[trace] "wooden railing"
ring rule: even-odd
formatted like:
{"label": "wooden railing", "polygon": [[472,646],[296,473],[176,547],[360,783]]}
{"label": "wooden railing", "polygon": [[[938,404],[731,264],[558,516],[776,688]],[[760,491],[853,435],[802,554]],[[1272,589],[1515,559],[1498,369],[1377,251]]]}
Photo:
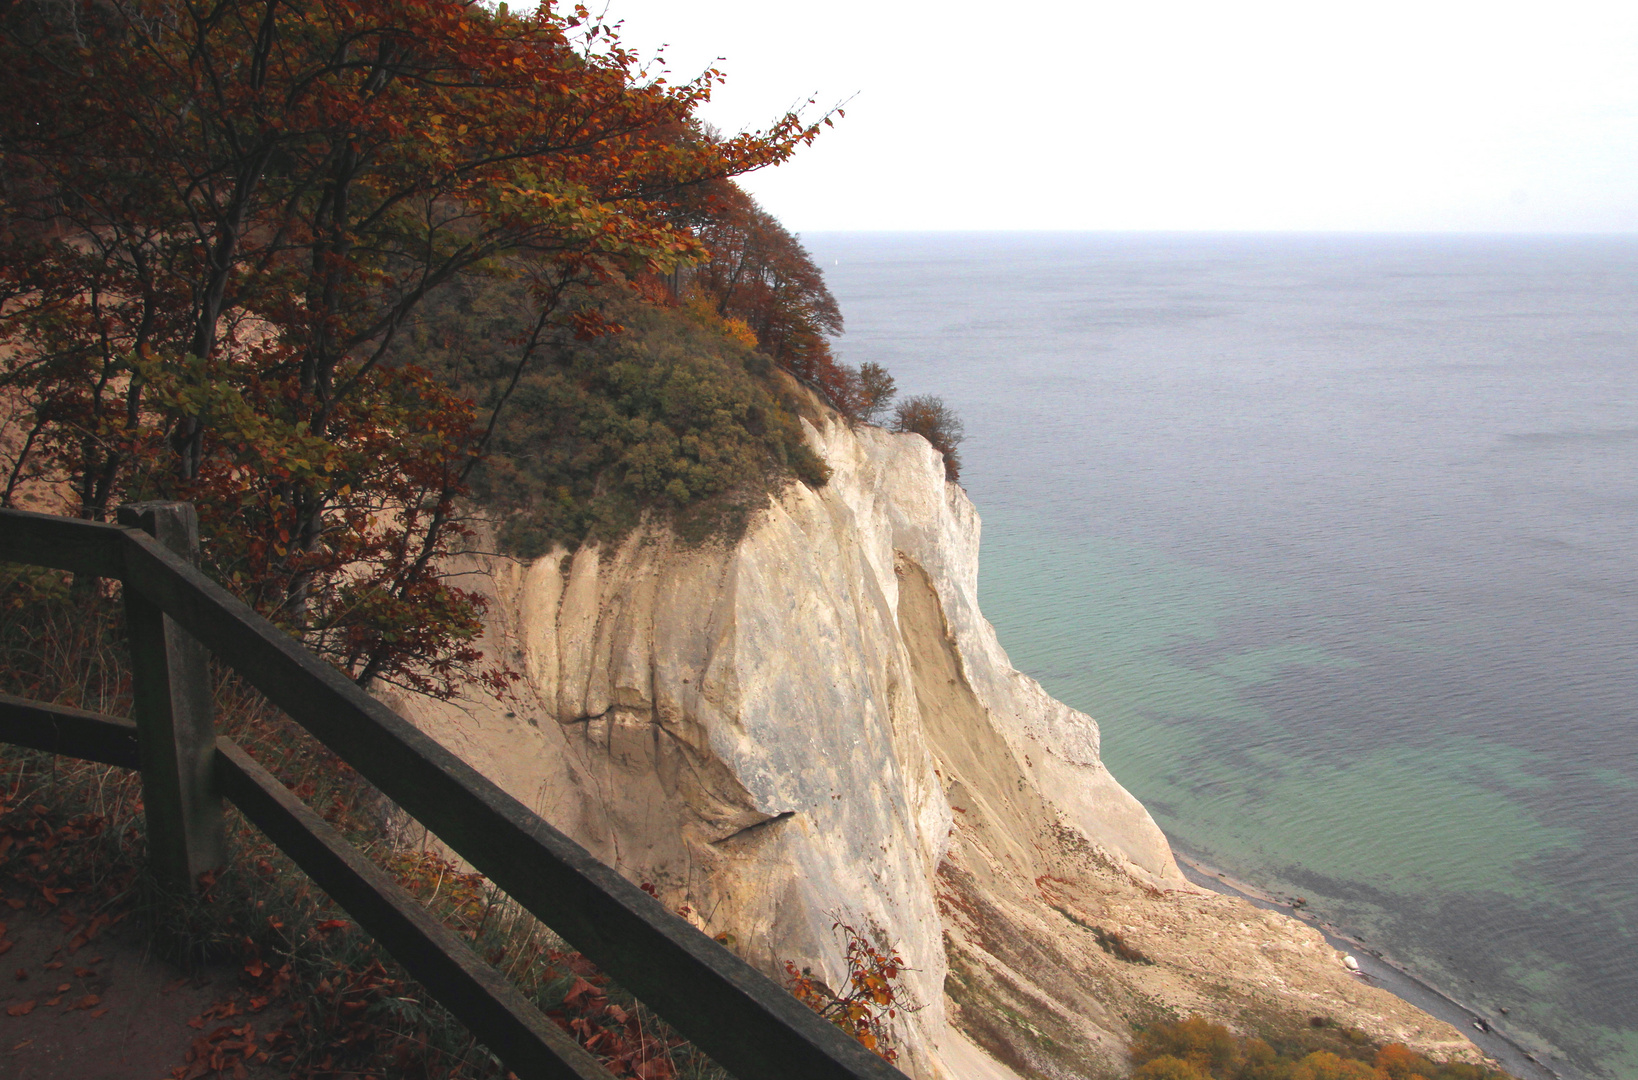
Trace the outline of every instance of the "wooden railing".
{"label": "wooden railing", "polygon": [[119,526],[0,509],[0,559],[122,581],[131,649],[134,719],[122,719],[0,694],[0,740],[141,771],[152,870],[162,881],[185,889],[223,858],[222,799],[230,800],[520,1078],[608,1078],[612,1075],[395,882],[213,726],[207,651],[237,672],[472,865],[740,1080],[902,1080],[902,1074],[799,1003],[781,987],[674,914],[196,569],[197,530],[192,505],[150,502],[120,508]]}

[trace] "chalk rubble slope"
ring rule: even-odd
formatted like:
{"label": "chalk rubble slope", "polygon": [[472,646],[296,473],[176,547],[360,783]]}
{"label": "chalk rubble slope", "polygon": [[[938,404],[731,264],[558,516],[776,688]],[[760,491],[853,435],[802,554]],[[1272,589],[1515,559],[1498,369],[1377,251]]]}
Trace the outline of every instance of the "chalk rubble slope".
{"label": "chalk rubble slope", "polygon": [[923,438],[825,420],[807,432],[833,471],[823,489],[792,485],[755,518],[739,543],[688,547],[663,528],[642,527],[617,545],[556,552],[527,563],[496,557],[470,559],[465,583],[493,596],[484,646],[526,675],[517,703],[392,697],[399,709],[629,879],[647,883],[709,933],[732,933],[742,955],[772,975],[789,959],[840,987],[847,979],[832,924],[839,918],[899,948],[914,969],[905,978],[921,1009],[903,1019],[904,1069],[919,1078],[1123,1076],[1131,1023],[1198,1012],[1240,1027],[1321,1015],[1441,1056],[1477,1057],[1459,1031],[1352,977],[1315,929],[1187,884],[1153,819],[1100,763],[1098,726],[1013,668],[977,605],[978,513]]}

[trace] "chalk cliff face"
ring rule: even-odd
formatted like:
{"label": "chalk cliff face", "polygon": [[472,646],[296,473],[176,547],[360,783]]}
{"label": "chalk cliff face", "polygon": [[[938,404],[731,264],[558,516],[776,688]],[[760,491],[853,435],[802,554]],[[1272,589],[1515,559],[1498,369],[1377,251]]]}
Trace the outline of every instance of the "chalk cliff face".
{"label": "chalk cliff face", "polygon": [[1474,1053],[1459,1032],[1352,978],[1315,930],[1186,883],[1153,819],[1100,764],[1098,726],[1012,668],[977,604],[978,516],[962,490],[944,481],[941,459],[920,437],[825,421],[808,433],[834,472],[824,489],[790,486],[733,545],[684,546],[663,528],[642,528],[617,545],[557,552],[528,564],[485,557],[464,568],[494,598],[485,645],[527,676],[516,703],[393,698],[393,704],[601,858],[713,932],[731,933],[742,956],[775,975],[788,959],[841,987],[847,979],[832,924],[840,919],[898,948],[912,967],[905,981],[922,1008],[903,1019],[904,1069],[919,1077],[1122,1076],[1130,1023],[1200,1012],[1236,1025],[1320,1015],[1442,1055]]}

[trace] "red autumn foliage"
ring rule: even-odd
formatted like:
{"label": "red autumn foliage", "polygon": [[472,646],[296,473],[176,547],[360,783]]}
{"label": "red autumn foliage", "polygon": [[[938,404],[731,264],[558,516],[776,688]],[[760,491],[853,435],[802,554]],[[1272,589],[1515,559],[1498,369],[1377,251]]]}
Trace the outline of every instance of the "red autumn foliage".
{"label": "red autumn foliage", "polygon": [[843,331],[842,314],[819,269],[799,240],[736,185],[723,181],[683,208],[682,217],[692,222],[710,257],[682,274],[684,292],[691,290],[710,298],[718,316],[745,324],[754,335],[759,349],[779,365],[816,389],[838,410],[851,419],[875,420],[893,393],[892,381],[879,365],[867,364],[858,370],[837,361],[829,340]]}
{"label": "red autumn foliage", "polygon": [[86,4],[22,0],[0,9],[0,99],[28,105],[0,112],[0,388],[5,506],[41,490],[58,493],[56,509],[101,520],[121,501],[162,496],[198,502],[209,569],[365,683],[380,679],[443,694],[476,673],[480,597],[445,582],[437,566],[467,538],[456,506],[490,427],[424,374],[386,362],[425,298],[465,275],[518,274],[530,282],[541,322],[597,333],[596,317],[564,308],[568,286],[667,273],[704,252],[672,208],[678,191],[781,161],[819,129],[791,113],[761,132],[713,139],[693,119],[721,74],[675,84],[650,75],[609,25],[580,7],[516,14],[460,0],[218,0],[92,0]]}
{"label": "red autumn foliage", "polygon": [[891,1022],[901,1013],[914,1011],[921,1006],[906,1001],[900,978],[905,967],[903,959],[893,950],[882,951],[852,926],[838,920],[832,925],[843,941],[849,984],[838,993],[805,968],[798,970],[792,962],[785,962],[787,989],[801,1002],[888,1062],[897,1061],[898,1054]]}

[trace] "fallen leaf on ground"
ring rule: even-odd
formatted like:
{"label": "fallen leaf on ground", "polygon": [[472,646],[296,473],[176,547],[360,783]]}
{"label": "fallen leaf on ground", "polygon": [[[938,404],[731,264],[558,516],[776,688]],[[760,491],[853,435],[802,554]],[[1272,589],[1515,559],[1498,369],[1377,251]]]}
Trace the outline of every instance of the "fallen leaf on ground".
{"label": "fallen leaf on ground", "polygon": [[62,998],[60,994],[46,1001],[45,1004],[48,1007],[54,1007],[61,1003]]}
{"label": "fallen leaf on ground", "polygon": [[75,952],[100,934],[103,929],[116,923],[122,919],[126,913],[121,913],[119,917],[111,918],[105,914],[100,914],[94,917],[88,925],[72,938],[68,946],[70,953]]}
{"label": "fallen leaf on ground", "polygon": [[66,992],[71,989],[71,984],[66,982],[59,985],[56,989],[56,993],[61,994]]}
{"label": "fallen leaf on ground", "polygon": [[34,1010],[37,1001],[31,1000],[25,1002],[10,1006],[6,1010],[8,1015],[14,1017],[26,1015]]}
{"label": "fallen leaf on ground", "polygon": [[58,970],[65,966],[64,961],[52,961],[43,965],[44,970]]}
{"label": "fallen leaf on ground", "polygon": [[226,1018],[237,1015],[241,1012],[237,1000],[229,999],[229,1000],[217,1002],[206,1009],[204,1015],[213,1018]]}
{"label": "fallen leaf on ground", "polygon": [[101,1003],[100,996],[93,994],[89,994],[69,1006],[69,1011],[84,1009],[89,1009]]}
{"label": "fallen leaf on ground", "polygon": [[589,996],[602,996],[595,986],[577,976],[562,1001],[572,1007],[576,1007],[582,998]]}
{"label": "fallen leaf on ground", "polygon": [[110,1011],[110,1007],[105,1006],[94,1010],[88,1014],[93,1018],[100,1018]]}

